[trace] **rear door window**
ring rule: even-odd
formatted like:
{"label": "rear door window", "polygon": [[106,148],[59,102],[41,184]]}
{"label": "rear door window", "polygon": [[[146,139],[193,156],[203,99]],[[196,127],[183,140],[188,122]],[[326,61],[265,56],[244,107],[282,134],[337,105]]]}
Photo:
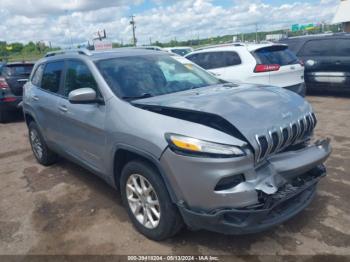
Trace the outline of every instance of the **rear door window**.
{"label": "rear door window", "polygon": [[59,62],[55,62],[47,63],[44,70],[42,79],[41,84],[41,88],[48,91],[55,93],[58,93],[60,86],[62,75],[63,70],[64,66],[64,62],[62,61],[57,61]]}
{"label": "rear door window", "polygon": [[299,62],[297,57],[296,56],[293,52],[289,50],[287,46],[271,46],[263,48],[257,50],[252,53],[255,58],[256,59],[258,64],[277,64],[281,66],[296,64]]}

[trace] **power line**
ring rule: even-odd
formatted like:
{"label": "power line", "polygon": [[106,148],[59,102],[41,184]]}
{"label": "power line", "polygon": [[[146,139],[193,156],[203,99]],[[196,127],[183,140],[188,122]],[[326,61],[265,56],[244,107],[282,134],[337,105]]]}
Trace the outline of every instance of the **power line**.
{"label": "power line", "polygon": [[136,46],[137,42],[136,35],[136,31],[135,33],[136,29],[136,23],[134,19],[136,17],[133,15],[129,17],[131,18],[130,25],[132,25],[133,37],[133,45]]}

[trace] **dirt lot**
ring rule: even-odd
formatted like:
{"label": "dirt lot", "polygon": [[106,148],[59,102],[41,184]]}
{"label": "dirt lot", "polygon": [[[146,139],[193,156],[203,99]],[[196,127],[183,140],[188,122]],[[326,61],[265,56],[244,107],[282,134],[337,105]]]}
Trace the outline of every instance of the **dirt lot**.
{"label": "dirt lot", "polygon": [[333,154],[327,163],[329,174],[320,184],[318,194],[310,207],[290,221],[268,232],[253,235],[236,237],[206,232],[192,232],[185,230],[173,239],[160,243],[149,241],[134,230],[121,204],[119,195],[101,180],[76,165],[64,160],[49,168],[45,168],[37,164],[32,154],[28,143],[26,125],[20,121],[13,123],[0,125],[0,254],[165,254],[204,254],[215,255],[224,254],[246,255],[250,254],[261,255],[273,255],[277,254],[304,255],[327,254],[350,255],[350,126],[350,98],[309,97],[318,115],[319,121],[316,133],[318,137],[331,137],[334,149]]}

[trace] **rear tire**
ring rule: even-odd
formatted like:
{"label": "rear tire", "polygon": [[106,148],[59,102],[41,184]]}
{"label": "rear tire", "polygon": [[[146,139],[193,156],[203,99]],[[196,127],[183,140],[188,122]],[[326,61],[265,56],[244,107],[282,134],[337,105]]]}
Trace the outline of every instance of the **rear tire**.
{"label": "rear tire", "polygon": [[148,238],[154,240],[159,241],[173,236],[180,231],[183,226],[183,222],[178,210],[171,200],[165,185],[157,170],[156,170],[146,162],[141,160],[135,160],[126,164],[122,171],[121,178],[121,191],[123,203],[133,224],[137,230]]}
{"label": "rear tire", "polygon": [[48,166],[53,164],[57,162],[58,158],[57,154],[50,150],[47,145],[37,125],[33,120],[29,125],[29,139],[33,153],[35,157],[39,163],[45,166]]}

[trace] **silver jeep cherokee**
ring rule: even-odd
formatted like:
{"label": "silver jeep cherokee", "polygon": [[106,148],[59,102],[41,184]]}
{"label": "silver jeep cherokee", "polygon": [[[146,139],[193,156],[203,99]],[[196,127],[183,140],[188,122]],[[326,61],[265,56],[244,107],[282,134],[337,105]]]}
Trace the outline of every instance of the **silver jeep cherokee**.
{"label": "silver jeep cherokee", "polygon": [[33,153],[40,164],[47,165],[55,163],[59,154],[83,166],[99,176],[121,192],[122,198],[130,218],[137,230],[149,238],[159,240],[173,236],[185,225],[192,229],[204,229],[229,234],[243,234],[261,231],[283,222],[300,212],[310,203],[315,193],[318,181],[327,173],[323,164],[332,151],[328,140],[310,142],[317,120],[309,103],[295,93],[274,87],[222,82],[197,66],[185,60],[178,61],[166,53],[139,49],[122,49],[102,52],[90,52],[86,50],[75,50],[50,53],[36,64],[29,81],[25,87],[23,107]]}

